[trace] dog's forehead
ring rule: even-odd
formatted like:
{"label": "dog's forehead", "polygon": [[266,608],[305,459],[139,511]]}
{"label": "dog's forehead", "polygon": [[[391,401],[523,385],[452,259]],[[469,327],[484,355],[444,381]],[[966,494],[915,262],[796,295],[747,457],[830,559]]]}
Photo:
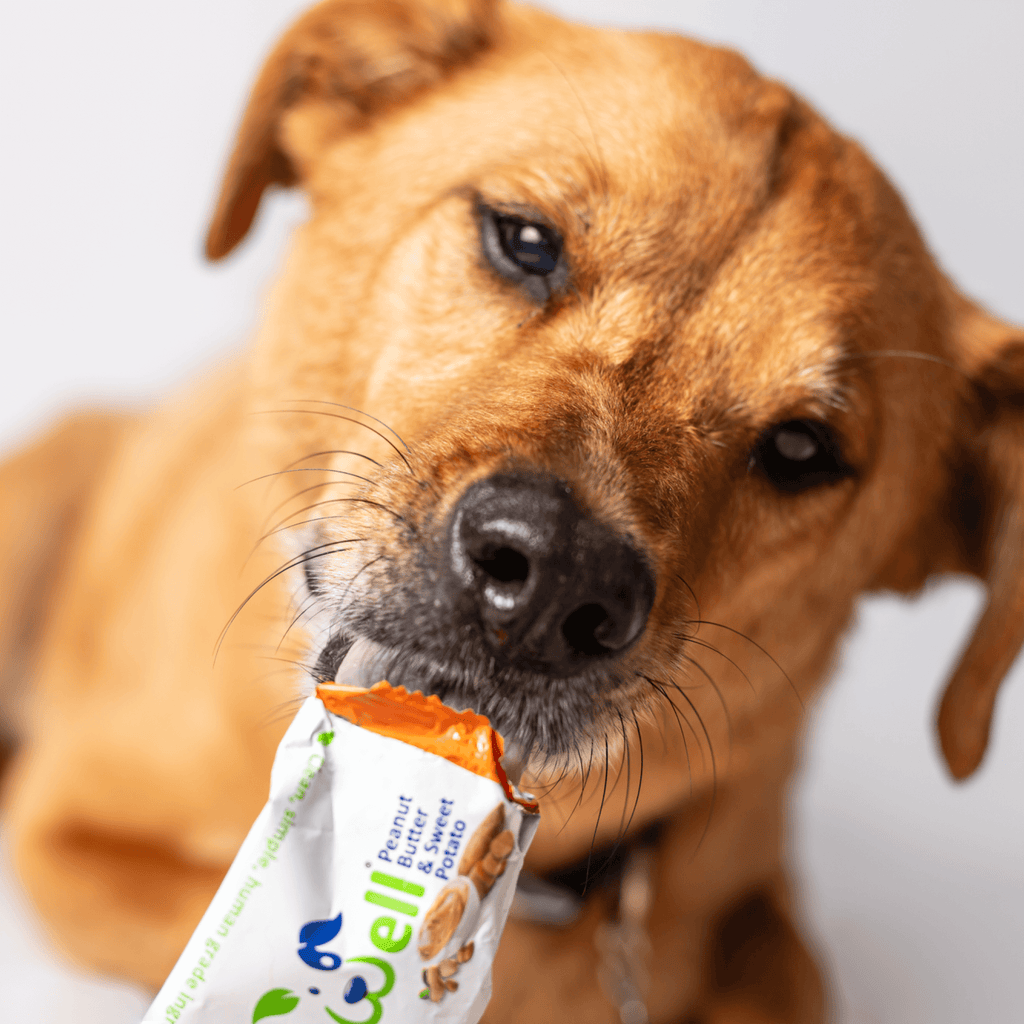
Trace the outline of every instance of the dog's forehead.
{"label": "dog's forehead", "polygon": [[[321,191],[342,196],[346,237],[397,233],[457,195],[549,221],[562,232],[571,269],[570,294],[560,310],[532,322],[528,311],[514,317],[544,332],[544,352],[588,349],[609,367],[659,362],[659,379],[673,381],[682,406],[724,410],[741,408],[762,421],[784,407],[834,404],[842,388],[837,376],[862,297],[870,293],[877,228],[872,222],[877,173],[864,156],[784,87],[759,75],[740,55],[673,35],[598,30],[567,24],[535,11],[512,8],[505,36],[478,63],[373,131],[348,141],[324,164]],[[454,245],[474,245],[471,224],[455,203]]]}
{"label": "dog's forehead", "polygon": [[[492,49],[470,67],[370,133],[354,140],[360,160],[376,160],[375,180],[394,171],[402,179],[404,195],[417,202],[420,182],[429,191],[471,183],[482,174],[498,169],[532,178],[552,204],[570,205],[585,217],[588,207],[629,208],[634,231],[665,232],[667,211],[678,224],[683,209],[691,222],[702,215],[718,224],[727,222],[726,209],[740,211],[758,202],[771,179],[774,155],[794,100],[787,89],[762,77],[738,54],[673,35],[603,30],[565,23],[534,10],[510,7],[509,24]],[[334,167],[341,176],[356,163],[347,156]],[[421,172],[413,177],[406,173],[410,162]]]}
{"label": "dog's forehead", "polygon": [[469,77],[469,89],[456,92],[471,120],[480,125],[492,151],[523,155],[530,151],[575,158],[578,176],[590,185],[630,194],[638,203],[650,197],[686,199],[710,177],[735,176],[732,186],[760,186],[770,166],[780,128],[793,100],[787,89],[761,77],[740,55],[674,35],[601,30],[557,22],[529,23],[529,29],[516,33],[483,64],[483,75]]}
{"label": "dog's forehead", "polygon": [[497,171],[484,174],[485,196],[533,204],[564,228],[574,264],[576,293],[586,297],[569,332],[577,342],[589,341],[613,365],[658,360],[676,384],[681,403],[744,410],[757,420],[787,406],[822,409],[842,401],[845,353],[872,287],[874,244],[870,210],[877,174],[868,160],[783,87],[760,76],[738,55],[676,36],[571,29],[542,45],[531,38],[497,67],[498,88],[517,82],[504,131],[513,142]]}

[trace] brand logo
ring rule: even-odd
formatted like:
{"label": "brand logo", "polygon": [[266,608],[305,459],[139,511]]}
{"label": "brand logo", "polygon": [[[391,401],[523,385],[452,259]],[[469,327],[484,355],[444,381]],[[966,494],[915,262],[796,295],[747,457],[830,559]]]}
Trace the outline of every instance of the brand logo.
{"label": "brand logo", "polygon": [[[308,996],[323,998],[321,1008],[328,1018],[339,1024],[378,1024],[383,1015],[382,999],[391,991],[395,981],[395,972],[388,963],[376,957],[349,957],[347,965],[367,965],[377,970],[369,972],[370,982],[364,974],[365,967],[356,968],[360,973],[344,971],[338,985],[331,985],[332,993],[321,992],[320,986],[309,986]],[[342,957],[335,952],[321,948],[337,937],[343,925],[340,912],[334,919],[309,921],[300,928],[297,955],[306,966],[321,972],[336,972],[343,966]],[[252,1024],[269,1017],[291,1014],[304,999],[288,988],[275,988],[263,993],[253,1009]],[[326,999],[339,995],[355,1017],[344,1016],[326,1004]],[[378,973],[384,977],[378,988],[370,989]]]}
{"label": "brand logo", "polygon": [[341,930],[342,915],[340,912],[334,919],[323,921],[310,921],[300,929],[299,940],[301,944],[298,950],[298,956],[309,966],[319,970],[330,971],[336,970],[342,963],[341,957],[335,953],[320,951],[317,947],[334,939]]}

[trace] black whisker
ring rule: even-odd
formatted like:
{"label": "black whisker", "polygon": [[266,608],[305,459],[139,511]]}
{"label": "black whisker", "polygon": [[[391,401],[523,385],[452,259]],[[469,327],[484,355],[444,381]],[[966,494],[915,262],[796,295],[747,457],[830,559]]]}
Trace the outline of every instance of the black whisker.
{"label": "black whisker", "polygon": [[717,797],[717,768],[712,741],[702,718],[690,699],[686,694],[682,693],[683,698],[687,701],[701,726],[707,741],[712,767],[712,780],[711,799],[707,818],[699,840],[694,851],[694,857],[699,850],[709,830]]}
{"label": "black whisker", "polygon": [[626,795],[617,838],[610,848],[604,862],[597,868],[595,874],[600,875],[614,860],[615,856],[627,835],[638,805],[642,785],[643,763],[643,748],[639,725],[633,712],[633,718],[637,733],[640,750],[640,775],[636,797],[628,819],[626,819],[626,809],[629,803],[631,760],[629,754],[629,745],[624,720],[618,711],[620,727],[626,752],[627,779],[626,788]]}
{"label": "black whisker", "polygon": [[674,634],[680,639],[684,639],[694,645],[708,650],[720,656],[736,669],[746,682],[752,693],[757,692],[753,682],[747,674],[740,666],[737,662],[713,645],[706,641],[697,639],[695,636],[688,636],[684,634]]}
{"label": "black whisker", "polygon": [[292,414],[299,413],[324,416],[341,420],[363,427],[373,433],[390,446],[403,462],[414,481],[419,479],[414,472],[410,463],[403,452],[385,435],[368,424],[349,416],[322,410],[309,410],[298,408],[300,409],[285,409],[263,410],[257,411],[264,414]]}
{"label": "black whisker", "polygon": [[361,567],[349,581],[344,592],[336,603],[340,606],[343,606],[350,590],[356,579],[368,568],[385,557],[383,554],[381,554],[367,562]]}
{"label": "black whisker", "polygon": [[[309,519],[294,523],[288,523],[289,519],[325,505],[340,503],[358,502],[373,505],[387,512],[400,522],[409,525],[406,519],[389,507],[369,499],[353,497],[340,497],[327,499],[309,504],[291,513],[282,520],[272,529],[266,532],[259,538],[247,557],[245,565],[262,543],[274,536],[285,531],[298,529],[311,523],[333,519],[342,519],[342,516],[326,516]],[[307,490],[318,489],[314,487],[305,489],[287,500],[290,501]],[[367,538],[358,538],[359,541]]]}
{"label": "black whisker", "polygon": [[[552,790],[563,782],[571,775],[571,757],[568,751],[562,757],[562,765],[560,774],[551,788]],[[582,762],[577,740],[573,738],[572,743],[575,750],[582,769]]]}
{"label": "black whisker", "polygon": [[[325,515],[301,521],[277,528],[266,535],[265,539],[275,535],[278,533],[301,528],[303,526],[311,525],[316,523],[337,521],[340,520],[344,521],[348,518],[338,515]],[[364,541],[371,538],[353,538],[352,541]],[[317,505],[327,504],[330,502],[322,502]]]}
{"label": "black whisker", "polygon": [[[681,720],[689,729],[698,745],[702,759],[702,763],[706,764],[706,757],[701,746],[700,737],[697,731],[684,713]],[[660,685],[666,688],[670,687],[684,696],[684,687],[680,686],[674,679],[666,681],[660,681]],[[669,696],[670,705],[678,712],[681,710]]]}
{"label": "black whisker", "polygon": [[307,402],[328,405],[333,407],[345,409],[349,411],[356,412],[370,419],[384,427],[387,430],[403,445],[408,453],[412,455],[412,450],[406,442],[392,427],[382,420],[357,407],[353,407],[339,403],[320,399],[286,399],[286,401],[295,402]]}
{"label": "black whisker", "polygon": [[[329,467],[301,467],[297,468],[288,468],[255,477],[236,486],[235,491],[260,481],[294,473],[331,473],[353,477],[372,486],[376,486],[378,482],[366,477],[351,472]],[[327,486],[327,482],[325,482],[315,486]]]}
{"label": "black whisker", "polygon": [[260,722],[260,727],[268,728],[290,717],[294,717],[306,698],[301,696],[297,696],[270,708]]}
{"label": "black whisker", "polygon": [[590,738],[590,746],[585,767],[584,766],[582,757],[580,757],[581,772],[583,773],[582,782],[577,798],[576,802],[567,817],[566,824],[582,805],[589,782],[589,778],[594,766],[594,746],[593,735]]}
{"label": "black whisker", "polygon": [[706,625],[715,628],[720,628],[732,633],[749,643],[770,660],[784,678],[797,699],[801,709],[805,708],[804,701],[792,680],[777,660],[762,646],[750,637],[738,630],[724,624],[707,620],[700,620],[698,627]]}
{"label": "black whisker", "polygon": [[326,481],[303,488],[278,503],[265,517],[260,526],[261,533],[243,564],[243,568],[263,543],[270,537],[287,529],[293,529],[295,526],[283,526],[293,517],[318,506],[322,504],[328,504],[337,499],[326,499],[322,502],[309,505],[290,514],[278,522],[274,528],[267,530],[269,522],[276,516],[279,511],[303,495],[330,485]]}
{"label": "black whisker", "polygon": [[587,761],[587,766],[586,773],[584,777],[583,784],[577,806],[582,802],[584,792],[589,782],[589,778],[594,766],[594,739],[592,735],[590,738],[590,746]]}
{"label": "black whisker", "polygon": [[723,695],[714,680],[706,669],[695,659],[691,656],[684,653],[682,656],[686,661],[698,669],[715,691],[722,706],[727,726],[727,733],[730,749],[732,748],[733,732],[732,719]]}
{"label": "black whisker", "polygon": [[664,700],[672,710],[677,722],[677,727],[684,746],[684,752],[686,759],[689,789],[689,796],[692,800],[693,792],[693,773],[691,760],[679,710],[671,699],[663,685],[645,676],[641,676],[645,681],[661,694]]}
{"label": "black whisker", "polygon": [[[314,559],[338,552],[334,551],[321,551],[317,554],[311,554],[322,548],[334,547],[335,545],[349,543],[346,539],[342,541],[332,541],[309,549],[295,558],[290,560],[283,566],[268,576],[248,594],[229,619],[218,636],[213,653],[213,661],[216,665],[216,660],[228,631],[241,612],[252,599],[257,594],[268,584],[286,572]],[[344,547],[337,550],[344,551]]]}
{"label": "black whisker", "polygon": [[284,631],[275,649],[275,652],[280,650],[288,635],[295,626],[307,613],[310,608],[315,608],[318,604],[322,603],[322,598],[316,594],[310,594],[300,607],[298,611]]}
{"label": "black whisker", "polygon": [[585,896],[589,884],[591,863],[600,824],[601,815],[603,811],[607,795],[607,788],[609,769],[609,755],[607,734],[604,739],[605,757],[604,779],[601,799],[587,858],[584,876],[584,882],[581,894]]}
{"label": "black whisker", "polygon": [[693,589],[690,585],[679,573],[674,573],[675,577],[680,581],[690,594],[696,609],[696,620],[698,631],[699,626],[702,621],[702,616],[699,601]]}
{"label": "black whisker", "polygon": [[[590,761],[585,766],[583,757],[579,747],[578,741],[573,740],[574,750],[579,767],[580,778],[583,780],[579,788],[577,799],[556,835],[560,835],[562,831],[566,828],[576,811],[581,805],[586,787],[586,779],[589,773],[589,769]],[[592,755],[592,742],[591,740],[591,757]]]}
{"label": "black whisker", "polygon": [[365,460],[382,469],[384,468],[383,464],[369,456],[355,450],[339,449],[327,449],[310,453],[294,460],[286,465],[284,469],[290,469],[307,460],[323,456],[336,455],[351,455]]}
{"label": "black whisker", "polygon": [[637,793],[628,819],[624,831],[628,832],[637,810],[641,794],[643,780],[644,764],[644,750],[640,724],[637,718],[635,709],[631,709],[630,711],[636,731],[638,743],[639,766],[638,769],[638,784]]}
{"label": "black whisker", "polygon": [[276,652],[273,654],[259,654],[255,656],[262,660],[267,660],[276,661],[302,669],[305,673],[311,673],[315,666],[303,661],[282,656]]}
{"label": "black whisker", "polygon": [[[371,505],[389,514],[397,521],[411,528],[412,526],[405,517],[385,504],[370,499],[354,496],[327,499],[307,505],[297,510],[282,520],[282,524],[287,523],[289,519],[326,504],[343,503],[359,503]],[[271,536],[280,531],[280,526],[264,536]]]}
{"label": "black whisker", "polygon": [[547,796],[551,795],[569,774],[569,765],[567,759],[557,776],[551,780],[542,784],[531,784],[531,791],[536,795],[543,796]]}
{"label": "black whisker", "polygon": [[[632,760],[625,723],[621,711],[617,711],[620,730],[622,737],[625,754],[626,770],[626,791],[622,814],[620,816],[619,834],[621,838],[624,834],[624,826],[626,814],[626,809],[629,803],[629,796],[631,783],[632,767]],[[620,764],[620,775],[621,773],[621,762]]]}

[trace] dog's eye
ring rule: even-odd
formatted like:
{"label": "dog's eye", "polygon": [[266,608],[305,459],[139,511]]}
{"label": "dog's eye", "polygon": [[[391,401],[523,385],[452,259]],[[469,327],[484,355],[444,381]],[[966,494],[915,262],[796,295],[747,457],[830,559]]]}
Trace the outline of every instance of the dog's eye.
{"label": "dog's eye", "polygon": [[518,284],[538,302],[545,302],[564,282],[568,272],[562,256],[563,244],[561,236],[550,226],[505,214],[481,205],[479,210],[483,251],[493,268],[505,278]]}
{"label": "dog's eye", "polygon": [[809,420],[790,420],[773,426],[760,437],[751,455],[751,466],[759,468],[778,489],[789,492],[798,492],[817,485],[835,482],[852,474],[852,469],[845,463],[835,434],[825,423]]}
{"label": "dog's eye", "polygon": [[555,271],[561,252],[561,240],[555,232],[543,225],[521,221],[512,217],[495,216],[494,221],[503,255],[525,273],[546,276]]}

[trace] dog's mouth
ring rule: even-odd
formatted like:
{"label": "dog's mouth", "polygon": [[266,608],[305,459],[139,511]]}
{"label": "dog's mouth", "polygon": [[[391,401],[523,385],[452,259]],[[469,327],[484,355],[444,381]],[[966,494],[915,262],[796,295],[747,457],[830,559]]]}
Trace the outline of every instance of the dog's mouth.
{"label": "dog's mouth", "polygon": [[485,714],[507,743],[532,757],[561,760],[575,754],[579,759],[607,725],[621,720],[637,681],[636,656],[630,652],[644,632],[657,588],[652,568],[634,540],[606,525],[581,507],[567,482],[545,474],[499,473],[475,482],[462,494],[441,531],[423,538],[403,555],[378,555],[360,581],[363,593],[329,604],[332,630],[312,672],[317,681],[368,687],[381,680],[435,696],[452,708]]}
{"label": "dog's mouth", "polygon": [[426,652],[419,644],[390,637],[370,638],[361,632],[336,632],[323,647],[312,675],[318,684],[337,684],[368,688],[381,681],[436,697],[456,711],[471,710],[486,716],[505,742],[503,765],[510,778],[517,782],[524,769],[546,774],[592,756],[598,736],[612,720],[620,722],[635,686],[636,673],[614,662],[592,667],[572,676],[554,679],[544,674],[495,664],[492,659],[475,654],[470,643],[446,645],[446,651]]}
{"label": "dog's mouth", "polygon": [[[402,658],[399,651],[366,637],[350,637],[341,633],[331,639],[322,650],[313,674],[318,683],[333,683],[367,689],[382,680],[394,681]],[[434,693],[441,697],[448,705],[459,711],[469,709],[480,711],[476,706],[480,701],[470,701],[455,694],[451,688],[443,685],[443,677],[427,677],[418,681],[408,679],[408,673],[400,672],[401,680],[394,685],[405,685],[407,689],[418,689],[427,694]],[[516,732],[505,736],[505,753],[501,760],[504,770],[514,783],[518,783],[530,754],[529,745]]]}
{"label": "dog's mouth", "polygon": [[331,638],[322,650],[312,673],[317,684],[331,683],[368,688],[385,677],[384,673],[390,661],[390,653],[386,647],[371,640],[342,634],[338,634]]}

